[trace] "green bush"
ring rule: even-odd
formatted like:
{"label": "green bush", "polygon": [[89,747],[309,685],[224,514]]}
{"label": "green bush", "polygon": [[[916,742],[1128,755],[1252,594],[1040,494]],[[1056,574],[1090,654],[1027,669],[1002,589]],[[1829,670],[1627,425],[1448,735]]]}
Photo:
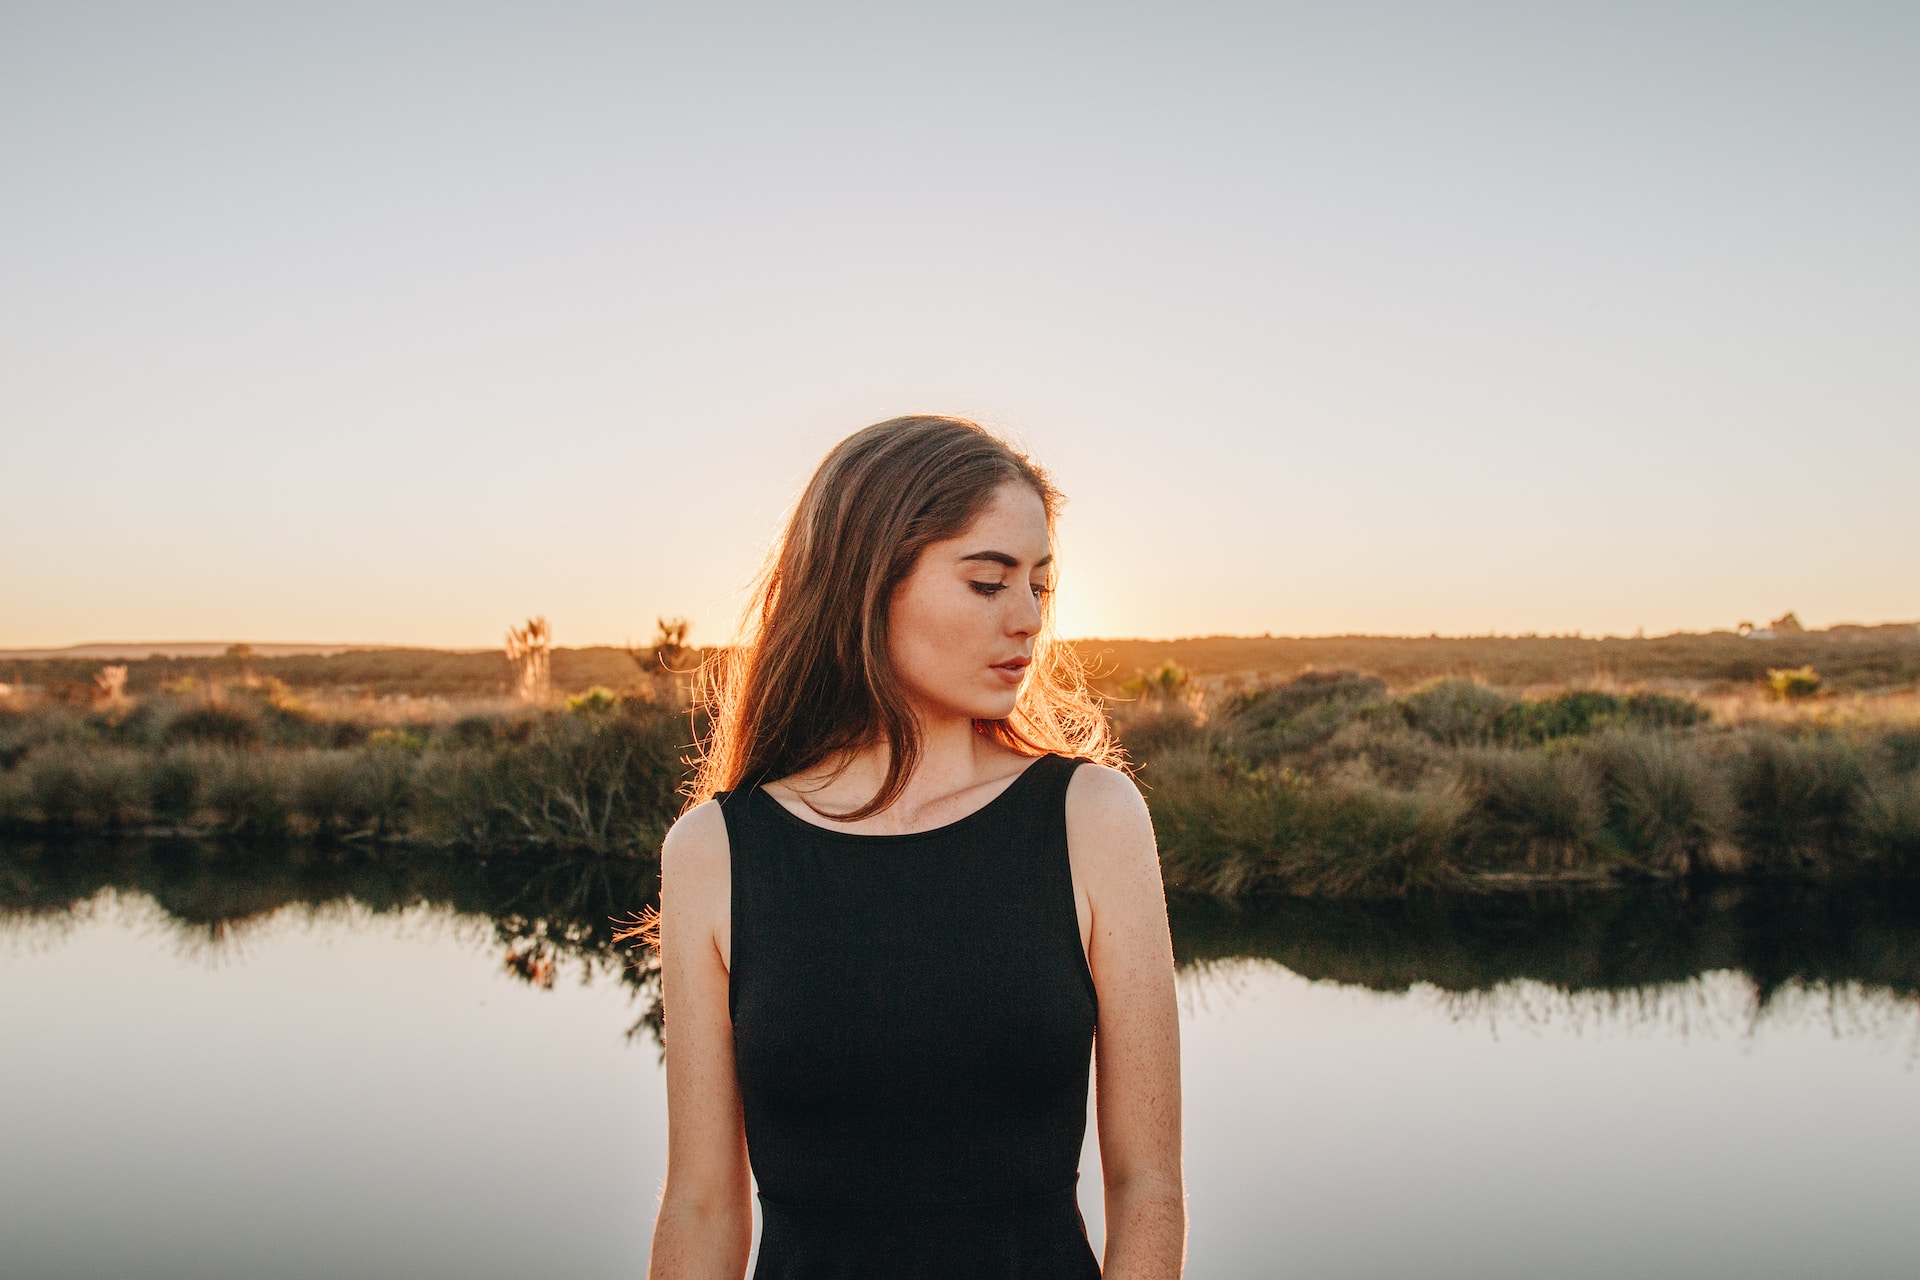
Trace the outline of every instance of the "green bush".
{"label": "green bush", "polygon": [[616,694],[605,686],[596,685],[578,694],[568,696],[564,703],[565,710],[570,713],[582,713],[589,714],[602,713],[614,709],[619,700]]}
{"label": "green bush", "polygon": [[1785,700],[1799,699],[1816,696],[1821,689],[1822,681],[1821,675],[1809,665],[1791,669],[1768,669],[1767,682],[1775,697]]}
{"label": "green bush", "polygon": [[1598,690],[1570,690],[1544,699],[1516,701],[1497,715],[1492,732],[1496,739],[1509,744],[1542,743],[1561,738],[1589,736],[1610,728],[1629,727],[1688,727],[1710,718],[1705,709],[1687,700],[1654,693],[1640,692],[1625,696]]}

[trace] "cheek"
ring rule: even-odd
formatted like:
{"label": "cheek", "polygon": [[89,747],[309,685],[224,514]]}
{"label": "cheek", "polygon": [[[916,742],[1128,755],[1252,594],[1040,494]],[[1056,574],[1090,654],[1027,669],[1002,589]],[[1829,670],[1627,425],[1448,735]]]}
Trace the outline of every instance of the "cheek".
{"label": "cheek", "polygon": [[942,675],[979,667],[983,642],[992,636],[990,611],[978,601],[956,592],[921,591],[903,594],[890,614],[891,647],[896,665],[909,680],[918,676],[938,678]]}

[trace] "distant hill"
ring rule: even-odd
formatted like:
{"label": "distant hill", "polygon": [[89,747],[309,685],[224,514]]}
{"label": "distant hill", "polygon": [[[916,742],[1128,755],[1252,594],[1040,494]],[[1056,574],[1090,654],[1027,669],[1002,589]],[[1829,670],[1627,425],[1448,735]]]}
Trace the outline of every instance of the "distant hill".
{"label": "distant hill", "polygon": [[[57,648],[0,650],[0,662],[20,660],[77,659],[125,661],[143,659],[156,656],[209,658],[222,656],[228,649],[246,642],[218,641],[90,643]],[[245,645],[253,653],[264,656],[329,655],[346,652],[388,648],[392,646],[339,644],[258,643]]]}
{"label": "distant hill", "polygon": [[[1287,679],[1305,669],[1358,669],[1402,687],[1441,675],[1469,676],[1507,687],[1577,683],[1597,678],[1726,687],[1762,681],[1770,668],[1812,665],[1833,689],[1871,691],[1920,686],[1920,625],[1887,624],[1743,637],[1730,631],[1646,638],[1512,637],[1200,637],[1174,640],[1090,639],[1072,642],[1093,667],[1098,687],[1111,692],[1127,679],[1172,662],[1203,681],[1237,678],[1251,684]],[[295,688],[413,696],[496,696],[510,690],[513,670],[502,652],[359,646],[254,645],[248,657],[229,656],[227,644],[201,643],[186,645],[91,645],[62,650],[0,653],[0,681],[50,687],[88,685],[104,660],[127,663],[129,693],[147,692],[182,678],[232,680],[248,675],[276,678]],[[608,646],[554,649],[551,669],[554,690],[569,694],[598,684],[617,689],[635,685],[639,672],[624,650]]]}
{"label": "distant hill", "polygon": [[1174,640],[1090,639],[1075,643],[1104,688],[1172,661],[1197,678],[1237,676],[1254,683],[1288,678],[1306,669],[1354,669],[1374,674],[1399,687],[1444,675],[1468,676],[1498,685],[1516,687],[1576,682],[1601,677],[1624,681],[1671,681],[1707,685],[1743,684],[1764,679],[1768,669],[1812,665],[1835,687],[1862,690],[1895,688],[1920,684],[1920,624],[1902,623],[1751,636],[1731,632],[1685,633],[1647,638],[1531,636],[1437,637],[1334,636],[1326,637],[1203,637]]}

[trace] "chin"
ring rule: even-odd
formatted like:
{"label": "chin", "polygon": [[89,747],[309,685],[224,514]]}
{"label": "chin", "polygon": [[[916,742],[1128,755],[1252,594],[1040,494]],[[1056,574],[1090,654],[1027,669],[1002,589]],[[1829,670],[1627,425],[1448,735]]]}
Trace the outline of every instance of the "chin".
{"label": "chin", "polygon": [[1017,704],[1017,697],[1009,696],[1003,698],[985,699],[974,709],[969,712],[971,718],[977,720],[1004,720],[1011,715]]}

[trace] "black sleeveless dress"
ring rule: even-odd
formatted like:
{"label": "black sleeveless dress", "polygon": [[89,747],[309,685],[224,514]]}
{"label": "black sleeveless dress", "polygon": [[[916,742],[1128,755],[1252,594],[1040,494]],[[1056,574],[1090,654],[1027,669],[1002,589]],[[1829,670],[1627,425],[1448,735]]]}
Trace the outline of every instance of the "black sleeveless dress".
{"label": "black sleeveless dress", "polygon": [[763,1230],[754,1280],[1095,1280],[1100,1275],[1075,1199],[1097,1002],[1079,935],[1066,840],[1064,798],[1077,758],[1039,757],[988,805],[947,826],[908,835],[863,835],[828,829],[797,817],[759,788],[720,796],[732,852],[730,1012],[748,1147],[762,1206]]}

